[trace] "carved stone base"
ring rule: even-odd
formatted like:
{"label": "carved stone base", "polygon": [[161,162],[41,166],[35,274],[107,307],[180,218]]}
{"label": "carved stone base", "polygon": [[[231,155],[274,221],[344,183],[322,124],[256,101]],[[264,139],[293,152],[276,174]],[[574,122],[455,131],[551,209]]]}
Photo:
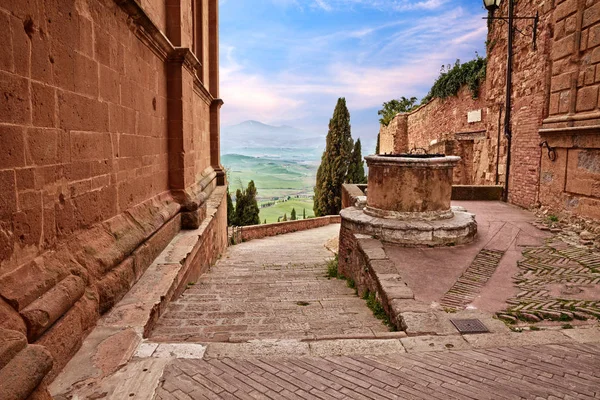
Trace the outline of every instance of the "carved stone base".
{"label": "carved stone base", "polygon": [[341,211],[342,225],[348,228],[353,232],[372,236],[382,241],[409,247],[415,247],[426,246],[430,247],[447,246],[463,244],[473,241],[477,231],[477,225],[474,214],[469,213],[460,208],[451,208],[454,216],[448,219],[430,221],[420,220],[402,220],[376,217],[367,214],[357,207],[350,207]]}

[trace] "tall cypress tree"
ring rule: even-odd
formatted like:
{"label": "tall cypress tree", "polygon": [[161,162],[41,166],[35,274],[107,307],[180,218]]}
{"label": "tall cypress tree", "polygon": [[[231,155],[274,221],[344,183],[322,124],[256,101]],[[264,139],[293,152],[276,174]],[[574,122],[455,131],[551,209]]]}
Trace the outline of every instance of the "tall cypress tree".
{"label": "tall cypress tree", "polygon": [[368,182],[364,171],[364,162],[362,158],[361,142],[358,138],[356,142],[355,142],[351,157],[350,164],[348,168],[348,172],[346,180],[347,184],[348,183],[360,184]]}
{"label": "tall cypress tree", "polygon": [[339,213],[341,206],[341,197],[342,185],[344,182],[348,171],[348,167],[353,145],[351,136],[350,115],[346,105],[345,98],[339,98],[332,118],[329,124],[329,129],[326,141],[326,147],[317,174],[316,184],[314,190],[315,194],[314,199],[314,211],[316,216],[334,215]]}
{"label": "tall cypress tree", "polygon": [[297,216],[296,213],[295,208],[292,208],[291,214],[290,216],[290,220],[294,221],[297,220]]}
{"label": "tall cypress tree", "polygon": [[236,206],[235,217],[237,225],[241,226],[256,225],[260,224],[259,209],[256,197],[257,193],[256,187],[252,179],[249,183],[247,188],[243,191],[238,189],[236,193]]}
{"label": "tall cypress tree", "polygon": [[235,209],[233,204],[231,195],[229,189],[229,185],[227,188],[227,222],[228,226],[231,226],[236,225],[235,217],[236,217],[235,213]]}
{"label": "tall cypress tree", "polygon": [[377,140],[375,152],[375,155],[379,155],[380,151],[380,134],[378,131]]}

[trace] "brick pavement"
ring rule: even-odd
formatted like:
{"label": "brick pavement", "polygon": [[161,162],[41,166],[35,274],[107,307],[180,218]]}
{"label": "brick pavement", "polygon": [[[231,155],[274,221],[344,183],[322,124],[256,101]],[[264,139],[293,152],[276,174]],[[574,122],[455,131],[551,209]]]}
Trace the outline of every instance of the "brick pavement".
{"label": "brick pavement", "polygon": [[567,343],[558,345],[543,345],[508,348],[480,349],[377,356],[306,358],[273,358],[242,360],[234,359],[190,360],[177,359],[167,367],[156,393],[156,400],[249,399],[518,399],[587,399],[600,398],[600,344]]}
{"label": "brick pavement", "polygon": [[363,300],[356,297],[355,292],[343,281],[326,278],[326,262],[333,256],[323,245],[340,231],[338,224],[305,231],[257,240],[230,247],[224,257],[196,283],[190,286],[180,298],[172,302],[157,324],[151,336],[152,341],[227,342],[240,342],[256,339],[310,339],[326,337],[360,337],[371,338],[385,335],[389,329],[374,317]]}

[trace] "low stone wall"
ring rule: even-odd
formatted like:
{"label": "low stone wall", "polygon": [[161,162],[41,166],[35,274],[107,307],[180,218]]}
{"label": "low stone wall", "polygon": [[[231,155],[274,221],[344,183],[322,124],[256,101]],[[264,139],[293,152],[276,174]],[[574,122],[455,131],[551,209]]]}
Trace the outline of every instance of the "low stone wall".
{"label": "low stone wall", "polygon": [[361,187],[366,188],[366,185],[348,184],[342,184],[342,208],[345,208],[354,206],[358,198],[366,195]]}
{"label": "low stone wall", "polygon": [[242,241],[250,241],[250,240],[273,236],[316,228],[332,224],[336,224],[341,222],[341,219],[339,215],[329,216],[292,221],[280,222],[278,223],[240,227]]}
{"label": "low stone wall", "polygon": [[400,330],[404,330],[400,314],[401,310],[411,307],[410,302],[416,303],[413,292],[402,279],[398,273],[393,262],[388,258],[381,242],[367,235],[356,234],[346,225],[346,221],[342,220],[340,236],[338,259],[338,272],[355,282],[360,297],[367,291],[375,293],[378,300],[382,305],[391,322]]}

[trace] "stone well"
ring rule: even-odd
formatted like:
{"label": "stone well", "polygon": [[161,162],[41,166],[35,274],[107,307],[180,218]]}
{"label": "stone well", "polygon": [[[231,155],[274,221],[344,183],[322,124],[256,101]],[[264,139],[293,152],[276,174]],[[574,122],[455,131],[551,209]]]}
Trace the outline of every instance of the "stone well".
{"label": "stone well", "polygon": [[369,168],[368,189],[366,203],[358,201],[355,206],[341,210],[342,226],[355,233],[373,236],[383,241],[408,246],[441,246],[467,243],[473,240],[477,230],[475,216],[461,208],[451,207],[453,168],[460,161],[460,157],[439,155],[379,155],[365,157]]}

